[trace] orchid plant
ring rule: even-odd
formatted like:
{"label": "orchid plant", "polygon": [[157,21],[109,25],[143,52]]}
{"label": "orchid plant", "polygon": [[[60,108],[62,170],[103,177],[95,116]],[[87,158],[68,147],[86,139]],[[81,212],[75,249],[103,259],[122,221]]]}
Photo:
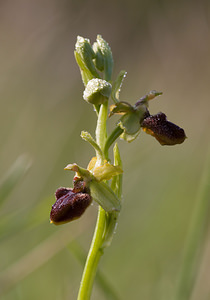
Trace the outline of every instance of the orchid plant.
{"label": "orchid plant", "polygon": [[[95,156],[91,158],[87,168],[83,168],[75,163],[67,165],[64,169],[75,172],[73,183],[73,188],[67,188],[61,187],[55,192],[56,201],[52,208],[50,215],[50,219],[51,223],[58,225],[78,219],[90,205],[93,200],[99,205],[98,217],[92,242],[86,261],[77,300],[86,300],[90,299],[93,285],[99,261],[105,250],[111,243],[121,208],[123,167],[119,149],[116,140],[120,138],[128,142],[133,142],[142,131],[155,137],[161,145],[173,145],[183,143],[186,137],[184,130],[176,125],[168,121],[164,113],[159,113],[155,115],[150,115],[148,107],[150,101],[163,93],[153,90],[141,98],[132,106],[130,103],[120,100],[120,90],[124,79],[126,75],[126,71],[121,71],[115,80],[112,79],[113,65],[113,59],[111,50],[107,42],[99,34],[92,46],[89,39],[78,36],[75,48],[75,58],[80,70],[84,86],[83,99],[88,103],[93,106],[96,113],[97,122],[96,126],[95,137],[85,131],[81,132],[81,137],[91,145],[95,151]],[[114,115],[119,115],[119,119],[116,123],[116,125],[112,132],[108,135],[107,128],[107,120]],[[111,162],[109,156],[109,150],[113,146],[114,161]],[[112,99],[112,105],[108,104]]]}

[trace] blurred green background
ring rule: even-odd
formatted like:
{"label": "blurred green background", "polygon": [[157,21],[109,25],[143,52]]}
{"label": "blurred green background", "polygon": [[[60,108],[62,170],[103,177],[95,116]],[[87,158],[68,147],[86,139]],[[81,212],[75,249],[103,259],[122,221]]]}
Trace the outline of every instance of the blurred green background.
{"label": "blurred green background", "polygon": [[[92,106],[82,100],[83,87],[78,67],[75,62],[73,53],[77,35],[90,38],[92,44],[99,33],[111,46],[115,62],[114,77],[122,68],[128,72],[120,98],[133,104],[142,96],[154,88],[164,94],[150,103],[150,114],[164,111],[169,120],[184,128],[188,138],[184,144],[173,147],[161,147],[154,138],[143,133],[133,143],[119,142],[124,166],[123,205],[116,234],[112,244],[100,261],[100,269],[119,295],[119,299],[168,300],[172,297],[182,260],[184,246],[206,158],[209,141],[210,112],[209,95],[210,61],[210,1],[129,0],[119,1],[74,0],[70,1],[41,0],[33,1],[19,0],[0,1],[0,134],[1,138],[0,149],[1,208],[0,213],[0,298],[4,300],[46,299],[59,300],[76,299],[83,267],[76,257],[76,248],[80,245],[87,252],[91,241],[97,214],[97,204],[92,205],[81,219],[60,227],[49,224],[49,213],[54,200],[54,191],[61,186],[71,186],[73,174],[62,169],[69,163],[76,162],[85,167],[94,154],[90,146],[79,137],[82,129],[94,134],[96,119]],[[206,300],[210,298],[209,278],[210,274],[210,239],[207,238],[199,273],[192,299]],[[92,299],[109,299],[96,282]],[[114,116],[109,122],[113,125],[118,119]]]}

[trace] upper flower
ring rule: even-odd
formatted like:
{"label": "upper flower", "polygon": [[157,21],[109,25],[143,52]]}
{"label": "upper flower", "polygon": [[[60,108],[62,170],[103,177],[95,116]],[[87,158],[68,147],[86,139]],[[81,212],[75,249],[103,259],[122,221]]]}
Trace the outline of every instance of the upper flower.
{"label": "upper flower", "polygon": [[186,138],[186,136],[184,130],[178,126],[171,122],[167,121],[166,115],[165,114],[160,112],[160,113],[146,117],[141,124],[141,126],[146,133],[151,135],[155,137],[161,145],[172,145],[179,144],[183,143]]}
{"label": "upper flower", "polygon": [[152,135],[158,140],[161,145],[170,145],[181,144],[186,138],[184,130],[178,126],[173,123],[168,121],[164,113],[159,113],[155,115],[150,115],[148,108],[148,101],[163,93],[160,92],[152,91],[146,95],[136,102],[134,106],[133,106],[126,102],[120,101],[116,103],[110,107],[110,112],[109,116],[112,116],[114,114],[121,114],[122,116],[119,121],[118,125],[122,130],[121,138],[125,139],[126,141],[130,142],[136,138],[140,132],[141,128],[148,134]]}

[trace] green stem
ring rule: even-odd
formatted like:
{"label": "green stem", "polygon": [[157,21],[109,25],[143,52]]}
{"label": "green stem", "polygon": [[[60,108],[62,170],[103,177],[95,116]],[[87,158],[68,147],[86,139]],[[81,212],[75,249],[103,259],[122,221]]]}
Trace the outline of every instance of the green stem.
{"label": "green stem", "polygon": [[[98,286],[104,293],[109,300],[119,300],[120,298],[118,294],[115,290],[110,281],[101,270],[98,270],[97,273],[96,278],[96,282]],[[70,251],[81,264],[81,265],[85,264],[86,258],[86,252],[80,244],[75,240],[69,245],[69,249]]]}
{"label": "green stem", "polygon": [[175,296],[175,300],[187,300],[191,299],[191,295],[194,287],[199,268],[199,264],[201,256],[201,251],[203,247],[205,239],[209,221],[209,214],[210,200],[209,202],[210,187],[209,182],[210,178],[209,168],[210,164],[208,160],[205,166],[204,173],[201,180],[193,216],[191,226],[189,231],[188,238],[185,250],[184,260],[182,266],[180,277],[179,279],[177,292]]}
{"label": "green stem", "polygon": [[86,262],[80,286],[80,288],[77,300],[89,300],[91,296],[92,289],[99,261],[103,253],[103,249],[101,247],[103,243],[103,237],[104,231],[106,224],[105,211],[101,208],[103,207],[99,206],[98,218],[97,221],[93,238],[92,242]]}
{"label": "green stem", "polygon": [[[100,106],[100,110],[99,111],[97,124],[96,131],[96,141],[103,152],[105,144],[105,143],[107,135],[107,130],[106,126],[108,107],[108,101],[105,102],[105,103]],[[99,156],[97,156],[97,164],[99,167],[102,163],[103,165],[103,157]]]}
{"label": "green stem", "polygon": [[[89,300],[91,296],[92,289],[96,273],[100,258],[103,253],[103,246],[104,234],[106,227],[106,213],[100,205],[99,208],[98,217],[93,238],[89,252],[86,262],[81,282],[78,296],[77,300]],[[96,131],[96,141],[101,149],[103,151],[107,134],[106,125],[107,116],[108,108],[108,104],[107,102],[101,105],[99,111],[97,124]],[[100,166],[103,162],[103,156],[98,153],[97,161],[97,165]]]}
{"label": "green stem", "polygon": [[122,134],[123,130],[120,126],[117,126],[112,132],[108,138],[107,138],[104,148],[104,153],[106,158],[108,159],[108,151],[111,145],[115,142],[118,137]]}

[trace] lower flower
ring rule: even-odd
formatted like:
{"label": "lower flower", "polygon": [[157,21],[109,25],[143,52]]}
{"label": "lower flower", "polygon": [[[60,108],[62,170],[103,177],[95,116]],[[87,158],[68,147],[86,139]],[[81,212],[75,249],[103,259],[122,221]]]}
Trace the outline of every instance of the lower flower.
{"label": "lower flower", "polygon": [[57,189],[56,194],[55,192],[56,201],[52,206],[51,212],[50,215],[50,222],[56,225],[58,225],[66,223],[74,220],[79,218],[85,211],[90,204],[92,200],[92,198],[88,192],[88,190],[84,187],[82,182],[78,182],[74,188],[75,189],[60,187],[62,188]]}

